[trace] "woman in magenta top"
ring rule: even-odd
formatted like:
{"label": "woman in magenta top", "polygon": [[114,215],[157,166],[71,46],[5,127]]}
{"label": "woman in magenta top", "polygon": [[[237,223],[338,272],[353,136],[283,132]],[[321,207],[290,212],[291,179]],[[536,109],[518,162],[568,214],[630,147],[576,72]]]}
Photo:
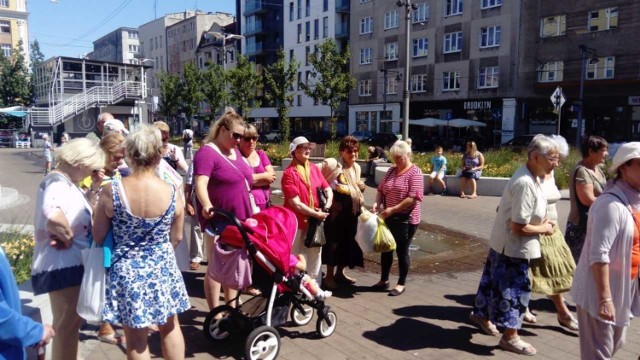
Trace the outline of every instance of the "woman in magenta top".
{"label": "woman in magenta top", "polygon": [[[291,164],[282,174],[281,185],[284,196],[284,206],[294,212],[298,221],[298,230],[292,248],[292,254],[303,254],[307,260],[307,273],[320,284],[321,252],[321,247],[308,248],[304,246],[304,241],[308,227],[308,217],[314,217],[322,222],[328,215],[327,209],[331,207],[333,196],[332,190],[324,178],[319,168],[309,160],[311,145],[307,139],[301,136],[294,139],[289,147],[292,158]],[[324,189],[327,196],[327,203],[324,208],[320,209],[317,188]],[[319,226],[317,231],[323,231],[323,227]]]}
{"label": "woman in magenta top", "polygon": [[[413,164],[411,160],[411,148],[406,142],[399,140],[389,150],[396,166],[390,168],[378,187],[376,201],[373,206],[373,212],[378,214],[386,223],[396,242],[396,249],[399,265],[399,278],[396,287],[389,292],[389,296],[398,296],[405,292],[405,283],[410,264],[409,247],[414,236],[421,219],[421,211],[420,204],[423,200],[424,184],[422,173],[419,167]],[[389,286],[389,276],[393,260],[393,251],[381,253],[381,265],[382,269],[380,281],[372,287],[377,290],[386,290]]]}
{"label": "woman in magenta top", "polygon": [[252,193],[254,197],[256,205],[262,210],[266,209],[270,199],[270,184],[274,182],[276,178],[275,172],[272,165],[265,152],[261,150],[256,150],[258,135],[256,128],[248,123],[245,129],[244,136],[239,145],[239,148],[242,154],[248,161],[253,170]]}
{"label": "woman in magenta top", "polygon": [[[241,116],[237,114],[233,110],[229,110],[219,118],[213,126],[205,142],[206,145],[201,147],[195,155],[193,159],[196,194],[200,210],[198,214],[202,229],[209,229],[208,220],[213,219],[215,229],[211,229],[218,235],[228,223],[227,219],[218,218],[211,212],[211,208],[219,208],[233,213],[241,222],[253,214],[250,198],[250,185],[253,180],[253,171],[237,148],[238,143],[243,136],[245,123]],[[204,283],[207,302],[211,310],[219,305],[220,284],[216,282],[206,274]],[[205,232],[205,250],[209,257],[209,265],[212,265],[211,251],[214,241],[212,236]],[[229,300],[235,298],[235,291],[225,288],[225,299]]]}

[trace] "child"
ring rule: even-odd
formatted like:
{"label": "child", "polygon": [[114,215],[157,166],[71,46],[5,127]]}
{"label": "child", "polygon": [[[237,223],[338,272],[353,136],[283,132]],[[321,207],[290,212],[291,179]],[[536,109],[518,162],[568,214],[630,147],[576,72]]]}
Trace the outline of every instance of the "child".
{"label": "child", "polygon": [[[307,289],[317,300],[322,301],[332,296],[332,292],[327,290],[321,290],[316,281],[309,276],[310,275],[305,274],[301,280],[301,285]],[[298,273],[306,269],[306,260],[304,255],[300,254],[296,257],[294,254],[290,255],[290,260],[289,265],[291,273]]]}
{"label": "child", "polygon": [[436,146],[436,155],[431,159],[432,165],[432,171],[429,176],[429,187],[433,190],[433,182],[439,185],[443,189],[441,194],[444,195],[446,192],[446,186],[443,179],[446,172],[446,167],[447,161],[443,155],[443,148],[440,146]]}

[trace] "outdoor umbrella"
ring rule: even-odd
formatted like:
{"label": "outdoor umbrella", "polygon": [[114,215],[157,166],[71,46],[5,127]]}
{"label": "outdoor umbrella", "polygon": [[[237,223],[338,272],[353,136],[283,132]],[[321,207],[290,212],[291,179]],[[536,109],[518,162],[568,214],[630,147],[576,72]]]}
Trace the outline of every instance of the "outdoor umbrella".
{"label": "outdoor umbrella", "polygon": [[434,118],[425,118],[421,119],[411,120],[410,125],[418,125],[426,127],[429,127],[446,126],[448,121],[439,119]]}
{"label": "outdoor umbrella", "polygon": [[22,111],[22,107],[18,106],[11,106],[13,107],[1,108],[0,109],[0,114],[5,114],[18,117],[23,117],[27,115],[29,113],[26,111]]}
{"label": "outdoor umbrella", "polygon": [[448,122],[448,126],[460,128],[465,127],[485,127],[488,125],[485,123],[481,122],[467,119],[457,118],[458,119],[453,119]]}

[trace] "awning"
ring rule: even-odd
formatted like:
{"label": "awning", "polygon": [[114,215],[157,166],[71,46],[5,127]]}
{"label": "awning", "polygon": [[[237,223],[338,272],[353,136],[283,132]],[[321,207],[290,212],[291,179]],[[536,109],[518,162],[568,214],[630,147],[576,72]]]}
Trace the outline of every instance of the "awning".
{"label": "awning", "polygon": [[448,122],[448,126],[460,128],[465,127],[486,127],[487,125],[488,124],[481,122],[467,119],[463,119],[459,118],[457,119],[453,119],[449,121]]}
{"label": "awning", "polygon": [[14,107],[0,108],[0,113],[12,116],[19,117],[24,117],[28,115],[28,111],[23,111],[21,106],[12,106]]}
{"label": "awning", "polygon": [[433,118],[425,118],[421,119],[411,120],[408,125],[417,125],[427,127],[447,126],[447,121],[445,120]]}

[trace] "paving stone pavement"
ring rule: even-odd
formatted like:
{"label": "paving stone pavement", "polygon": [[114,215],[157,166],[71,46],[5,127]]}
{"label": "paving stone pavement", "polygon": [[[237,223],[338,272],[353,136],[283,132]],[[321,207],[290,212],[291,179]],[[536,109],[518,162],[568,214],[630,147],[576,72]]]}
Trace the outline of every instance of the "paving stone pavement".
{"label": "paving stone pavement", "polygon": [[[513,359],[519,356],[501,350],[497,345],[499,338],[483,334],[469,322],[468,317],[488,248],[485,241],[472,256],[464,257],[471,270],[459,272],[448,270],[445,262],[438,273],[428,273],[411,270],[407,282],[407,291],[402,296],[391,297],[384,293],[372,292],[367,288],[378,280],[379,264],[368,262],[364,270],[349,272],[358,279],[356,285],[339,290],[326,302],[336,311],[338,322],[335,334],[322,340],[315,335],[315,320],[303,327],[288,325],[278,329],[282,340],[279,359],[459,359]],[[481,197],[475,200],[462,199],[452,196],[426,196],[422,205],[424,222],[484,239],[489,237],[499,199],[494,197]],[[558,326],[552,303],[543,297],[535,295],[530,306],[538,321],[534,324],[525,324],[520,333],[525,341],[532,343],[538,350],[537,359],[557,359],[568,360],[579,359],[578,334]],[[205,266],[198,271],[183,273],[194,308],[179,317],[186,344],[186,358],[191,359],[242,358],[241,346],[210,344],[202,334],[202,325],[207,312],[202,287]],[[125,359],[124,348],[99,342],[95,338],[95,331],[89,329],[82,332],[82,356],[86,359]],[[635,320],[627,332],[627,343],[615,359],[637,359],[640,352],[640,330]],[[152,357],[161,357],[159,334],[151,334],[149,340]],[[563,229],[568,211],[568,201],[563,200],[558,205]],[[365,193],[367,203],[372,204],[376,189],[370,187]],[[460,260],[452,255],[446,262]]]}

